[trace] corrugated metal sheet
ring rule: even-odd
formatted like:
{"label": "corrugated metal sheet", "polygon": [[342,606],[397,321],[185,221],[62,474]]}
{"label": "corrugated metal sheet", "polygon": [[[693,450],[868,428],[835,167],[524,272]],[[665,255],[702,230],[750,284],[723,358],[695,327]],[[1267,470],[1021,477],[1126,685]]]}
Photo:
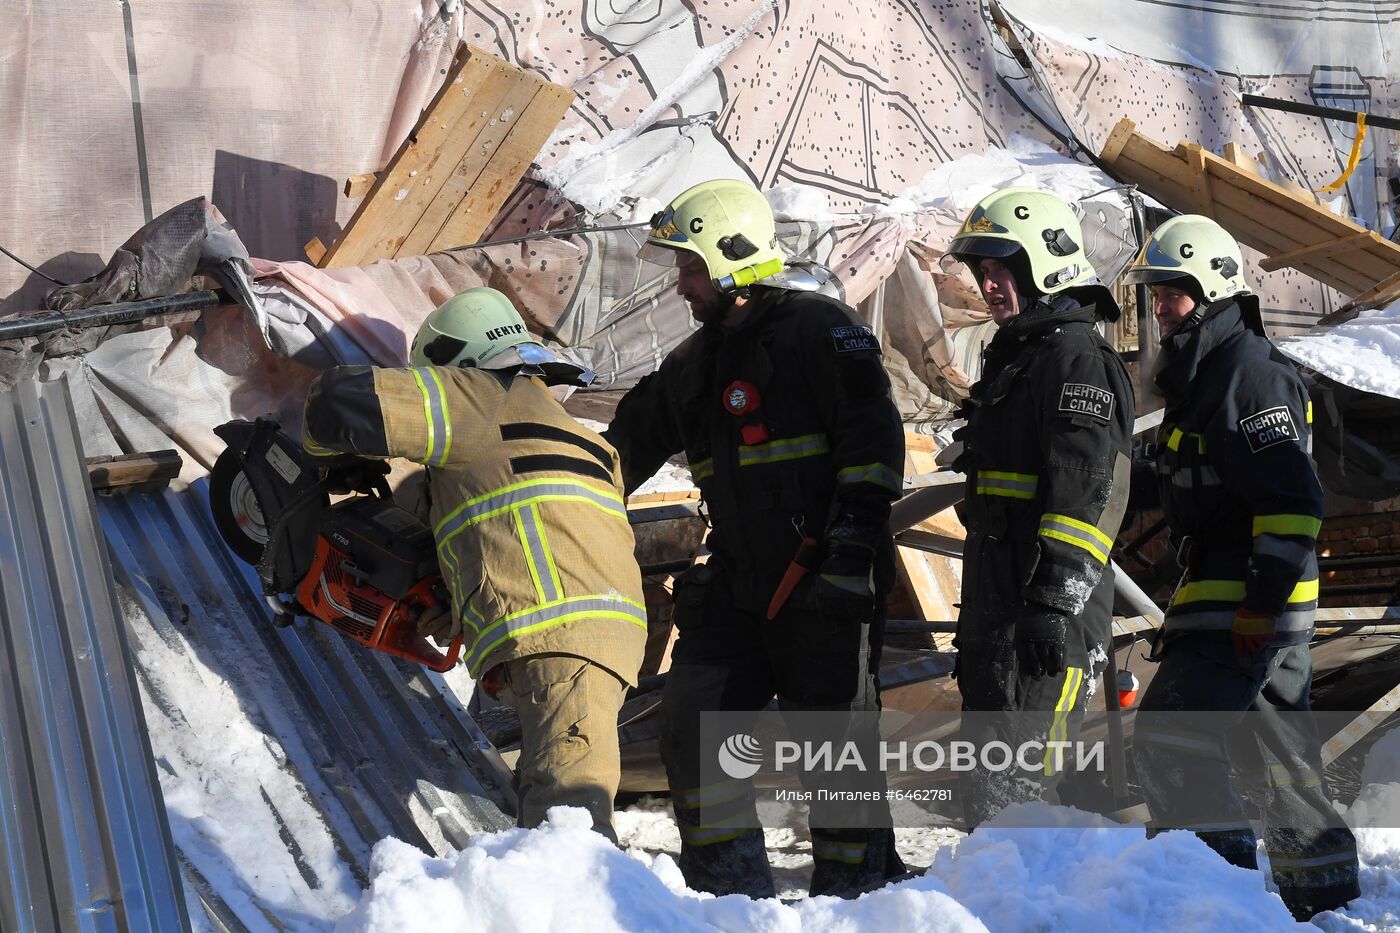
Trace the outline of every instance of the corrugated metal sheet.
{"label": "corrugated metal sheet", "polygon": [[[514,825],[502,810],[514,808],[509,770],[440,676],[355,645],[326,625],[305,620],[285,629],[274,627],[253,569],[232,557],[213,525],[203,482],[188,490],[98,500],[120,593],[129,602],[128,627],[153,729],[173,751],[160,765],[167,774],[198,765],[197,759],[174,761],[181,744],[197,744],[203,689],[232,689],[241,712],[274,749],[279,768],[275,783],[254,769],[220,775],[224,781],[269,782],[250,793],[243,787],[249,819],[277,826],[271,843],[286,850],[304,882],[303,897],[312,898],[330,882],[316,873],[309,852],[332,847],[361,886],[367,880],[371,847],[391,835],[439,855],[464,846],[472,835]],[[171,813],[189,879],[209,912],[228,927],[264,928],[280,911],[271,882],[263,887],[230,846],[205,846]]]}
{"label": "corrugated metal sheet", "polygon": [[102,545],[66,383],[24,383],[0,397],[0,848],[0,929],[7,931],[172,930],[189,928],[171,840],[146,737],[142,710],[106,552]]}

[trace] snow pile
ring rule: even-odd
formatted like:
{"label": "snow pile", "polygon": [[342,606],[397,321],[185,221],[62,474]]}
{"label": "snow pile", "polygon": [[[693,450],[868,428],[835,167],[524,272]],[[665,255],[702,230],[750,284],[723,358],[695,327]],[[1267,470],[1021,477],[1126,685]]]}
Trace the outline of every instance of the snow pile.
{"label": "snow pile", "polygon": [[801,221],[818,222],[835,220],[840,216],[831,211],[828,195],[824,190],[817,187],[794,183],[787,183],[775,187],[764,192],[777,221]]}
{"label": "snow pile", "polygon": [[1353,901],[1345,910],[1326,914],[1314,919],[1316,925],[1333,933],[1348,931],[1371,933],[1400,930],[1400,728],[1394,728],[1373,745],[1362,773],[1363,790],[1346,814],[1356,836],[1361,864],[1361,897]]}
{"label": "snow pile", "polygon": [[1089,814],[1040,804],[1012,808],[952,850],[941,848],[927,874],[848,902],[833,898],[755,901],[739,896],[716,898],[687,890],[670,855],[618,851],[592,832],[583,811],[555,809],[546,825],[535,831],[511,830],[481,838],[461,853],[437,860],[393,839],[375,847],[372,885],[357,908],[336,927],[341,931],[545,930],[584,927],[594,930],[854,931],[864,929],[922,929],[942,931],[1065,929],[1199,930],[1229,928],[1238,933],[1286,929],[1292,921],[1279,899],[1266,892],[1260,874],[1228,866],[1192,834],[1176,831],[1148,841],[1142,828],[1124,827]]}
{"label": "snow pile", "polygon": [[1136,932],[1186,930],[1272,931],[1292,927],[1293,920],[1279,898],[1266,892],[1260,873],[1229,866],[1192,833],[1177,830],[1149,839],[1141,827],[1122,826],[1095,815],[1044,803],[1013,806],[968,837],[955,851],[940,851],[928,872],[993,931],[1042,930],[1131,930]]}
{"label": "snow pile", "polygon": [[1358,390],[1400,399],[1400,301],[1383,308],[1361,313],[1356,318],[1320,332],[1283,338],[1276,342],[1279,350],[1296,361],[1342,384]]}
{"label": "snow pile", "polygon": [[824,898],[793,907],[776,900],[756,901],[740,896],[717,898],[687,892],[675,863],[667,856],[626,855],[592,832],[586,812],[556,807],[547,824],[535,831],[511,830],[485,837],[458,854],[437,860],[402,842],[387,840],[375,848],[372,886],[361,904],[335,928],[339,931],[493,931],[585,929],[600,931],[788,931],[807,929],[850,929],[883,922],[948,933],[982,931],[986,928],[945,894],[934,890],[893,892],[870,896],[855,905]]}

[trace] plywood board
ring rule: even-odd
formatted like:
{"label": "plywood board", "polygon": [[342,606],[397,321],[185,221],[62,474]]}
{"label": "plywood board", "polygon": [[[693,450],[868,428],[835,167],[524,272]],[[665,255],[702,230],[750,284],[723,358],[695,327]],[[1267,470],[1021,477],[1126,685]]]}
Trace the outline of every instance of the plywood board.
{"label": "plywood board", "polygon": [[1283,187],[1257,174],[1257,165],[1231,143],[1224,158],[1194,143],[1184,142],[1171,149],[1137,132],[1132,121],[1124,119],[1113,129],[1100,156],[1119,178],[1137,185],[1169,208],[1211,216],[1239,241],[1266,254],[1263,269],[1294,268],[1350,296],[1364,295],[1400,269],[1400,246],[1322,206],[1310,193]]}
{"label": "plywood board", "polygon": [[376,175],[367,195],[340,237],[317,263],[327,268],[366,264],[381,259],[416,255],[474,243],[487,228],[575,97],[573,92],[475,48],[465,47],[441,88],[389,164]]}

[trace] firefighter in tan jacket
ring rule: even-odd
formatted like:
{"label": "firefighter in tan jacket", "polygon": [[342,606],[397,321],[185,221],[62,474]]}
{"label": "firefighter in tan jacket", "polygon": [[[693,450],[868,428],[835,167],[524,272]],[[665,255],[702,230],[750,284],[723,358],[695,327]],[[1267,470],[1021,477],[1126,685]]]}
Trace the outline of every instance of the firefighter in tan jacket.
{"label": "firefighter in tan jacket", "polygon": [[615,840],[611,808],[621,775],[616,718],[628,685],[635,685],[646,637],[646,617],[617,454],[604,440],[572,419],[548,390],[551,384],[578,383],[587,373],[534,342],[510,300],[494,289],[476,288],[454,297],[428,316],[413,341],[409,368],[336,366],[314,381],[306,402],[303,443],[312,454],[346,452],[372,457],[402,457],[427,466],[430,513],[441,571],[450,592],[451,614],[419,623],[442,642],[464,631],[464,658],[473,677],[500,684],[499,697],[516,708],[523,729],[517,772],[520,826],[538,826],[551,806],[574,805],[589,809],[596,830]]}

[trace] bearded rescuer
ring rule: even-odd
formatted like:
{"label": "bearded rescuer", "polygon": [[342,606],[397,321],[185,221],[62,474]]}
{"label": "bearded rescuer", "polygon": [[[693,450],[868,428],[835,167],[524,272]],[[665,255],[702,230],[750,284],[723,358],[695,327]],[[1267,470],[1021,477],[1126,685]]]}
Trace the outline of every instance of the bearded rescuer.
{"label": "bearded rescuer", "polygon": [[[811,274],[785,264],[768,201],[751,183],[714,180],[686,190],[654,217],[641,257],[679,268],[677,290],[701,325],[622,399],[605,437],[620,451],[627,488],[634,489],[673,455],[683,451],[710,514],[709,562],[691,568],[678,587],[675,615],[679,636],[663,698],[662,751],[682,840],[680,868],[692,889],[772,897],[775,890],[748,780],[705,780],[702,761],[715,758],[715,749],[701,750],[702,713],[723,710],[762,710],[776,694],[782,710],[829,711],[873,750],[878,702],[876,678],[885,597],[893,578],[893,546],[888,527],[890,504],[902,491],[903,431],[875,336],[846,305],[815,293]],[[904,870],[896,853],[881,773],[876,805],[813,805],[810,818],[815,863],[810,893],[849,896]],[[811,553],[811,572],[799,578],[791,572],[800,553]]]}
{"label": "bearded rescuer", "polygon": [[1230,863],[1256,869],[1256,840],[1238,791],[1243,790],[1260,812],[1269,862],[1281,897],[1299,921],[1342,905],[1359,894],[1356,842],[1329,802],[1316,727],[1309,713],[1312,664],[1309,648],[1319,591],[1315,543],[1322,521],[1323,494],[1311,456],[1311,406],[1299,375],[1265,338],[1257,299],[1248,291],[1240,248],[1224,229],[1207,217],[1182,214],[1157,228],[1126,275],[1126,281],[1150,284],[1163,350],[1155,380],[1167,403],[1156,446],[1156,491],[1185,575],[1172,598],[1154,655],[1161,664],[1141,700],[1134,740],[1138,775],[1155,828],[1190,828]]}
{"label": "bearded rescuer", "polygon": [[591,375],[534,341],[508,297],[491,288],[475,288],[450,299],[424,320],[410,348],[410,368],[335,366],[313,381],[306,403],[303,444],[312,455],[348,452],[369,457],[401,457],[427,466],[430,515],[441,570],[450,592],[450,613],[420,621],[420,629],[444,642],[465,631],[465,661],[472,675],[514,707],[522,724],[521,752],[516,775],[520,826],[537,827],[553,805],[586,807],[597,831],[616,841],[611,814],[620,776],[617,716],[628,685],[635,685],[647,633],[642,590],[616,452],[568,415],[548,389],[551,384],[583,384]]}
{"label": "bearded rescuer", "polygon": [[1005,188],[981,200],[950,244],[948,269],[960,262],[971,267],[998,329],[984,353],[982,373],[963,409],[968,423],[955,436],[965,445],[954,466],[967,475],[962,598],[956,638],[964,740],[1046,744],[1043,767],[1035,774],[973,770],[960,785],[964,816],[970,828],[988,819],[1009,803],[1050,795],[1063,776],[1063,760],[1049,743],[1075,741],[1086,703],[1111,648],[1112,578],[1109,557],[1128,498],[1134,401],[1131,383],[1121,359],[1096,329],[1098,321],[1117,319],[1118,307],[1084,254],[1081,226],[1069,205],[1052,195],[1030,188]]}

